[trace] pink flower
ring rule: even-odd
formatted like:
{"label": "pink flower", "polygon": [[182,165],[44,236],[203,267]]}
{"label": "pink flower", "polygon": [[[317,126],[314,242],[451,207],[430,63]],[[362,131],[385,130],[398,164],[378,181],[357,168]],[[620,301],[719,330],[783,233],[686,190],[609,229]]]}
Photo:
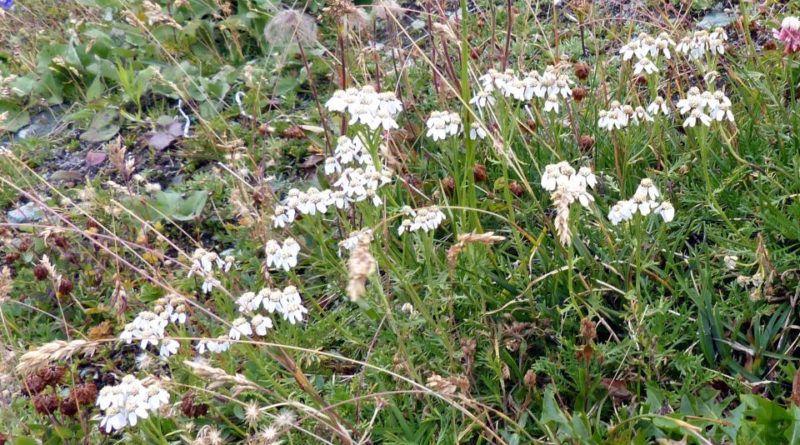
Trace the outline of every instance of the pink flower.
{"label": "pink flower", "polygon": [[780,30],[773,30],[773,36],[782,41],[785,45],[785,53],[788,54],[794,53],[800,51],[800,19],[794,16],[790,16],[784,18],[781,24]]}

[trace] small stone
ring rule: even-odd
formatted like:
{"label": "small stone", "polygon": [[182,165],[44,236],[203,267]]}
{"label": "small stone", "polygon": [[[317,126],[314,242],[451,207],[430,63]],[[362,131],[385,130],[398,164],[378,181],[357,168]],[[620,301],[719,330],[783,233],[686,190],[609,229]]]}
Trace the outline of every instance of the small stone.
{"label": "small stone", "polygon": [[30,202],[16,209],[7,212],[8,221],[14,224],[24,224],[41,220],[44,216],[42,209],[32,202]]}

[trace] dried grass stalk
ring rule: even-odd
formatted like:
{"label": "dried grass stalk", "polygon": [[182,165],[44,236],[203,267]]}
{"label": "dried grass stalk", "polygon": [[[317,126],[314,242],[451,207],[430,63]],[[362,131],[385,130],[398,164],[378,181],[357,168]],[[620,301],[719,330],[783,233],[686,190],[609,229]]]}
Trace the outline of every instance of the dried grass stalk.
{"label": "dried grass stalk", "polygon": [[473,232],[459,235],[456,243],[448,249],[447,255],[448,263],[451,268],[454,268],[459,255],[469,244],[481,244],[489,246],[501,241],[505,240],[505,237],[493,234],[495,232],[478,233]]}
{"label": "dried grass stalk", "polygon": [[69,359],[79,354],[84,354],[93,355],[98,344],[97,342],[82,340],[65,341],[61,340],[57,340],[43,345],[22,355],[16,367],[16,371],[20,374],[25,375],[29,375],[37,371],[50,363]]}

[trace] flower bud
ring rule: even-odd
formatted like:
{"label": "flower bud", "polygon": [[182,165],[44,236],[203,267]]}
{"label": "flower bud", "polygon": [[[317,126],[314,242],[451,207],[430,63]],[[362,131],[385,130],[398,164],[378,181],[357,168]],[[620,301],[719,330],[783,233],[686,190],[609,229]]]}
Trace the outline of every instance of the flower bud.
{"label": "flower bud", "polygon": [[37,394],[33,399],[33,403],[35,410],[39,413],[43,415],[47,415],[52,414],[58,410],[59,406],[59,400],[57,396],[53,394]]}
{"label": "flower bud", "polygon": [[34,275],[37,280],[42,281],[48,278],[49,274],[48,270],[45,266],[41,264],[37,264],[34,268],[33,271]]}
{"label": "flower bud", "polygon": [[72,283],[69,279],[63,278],[59,281],[58,288],[58,295],[62,296],[66,296],[70,294],[73,289],[73,285]]}
{"label": "flower bud", "polygon": [[572,89],[572,96],[575,101],[580,102],[588,95],[587,90],[584,88],[579,86]]}
{"label": "flower bud", "polygon": [[574,64],[574,72],[576,77],[581,80],[585,80],[589,75],[591,71],[589,65],[583,62]]}
{"label": "flower bud", "polygon": [[488,176],[487,173],[486,168],[484,165],[480,164],[476,164],[473,168],[473,174],[475,183],[476,182],[482,182],[486,180]]}
{"label": "flower bud", "polygon": [[520,197],[524,195],[525,191],[523,187],[516,181],[512,181],[508,186],[511,193],[517,197]]}
{"label": "flower bud", "polygon": [[523,382],[526,387],[530,390],[532,390],[536,388],[537,379],[537,375],[536,374],[533,370],[529,369],[525,374],[523,378]]}
{"label": "flower bud", "polygon": [[593,137],[587,134],[585,134],[580,136],[578,143],[581,150],[583,152],[589,151],[594,145],[595,141]]}
{"label": "flower bud", "polygon": [[454,177],[448,176],[442,180],[442,186],[447,196],[453,196],[453,195],[455,188],[455,182],[453,178]]}

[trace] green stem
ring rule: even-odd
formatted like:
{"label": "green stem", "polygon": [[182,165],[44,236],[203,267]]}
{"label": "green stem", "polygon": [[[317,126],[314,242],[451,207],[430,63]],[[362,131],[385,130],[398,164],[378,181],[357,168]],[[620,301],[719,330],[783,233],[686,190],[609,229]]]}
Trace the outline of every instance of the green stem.
{"label": "green stem", "polygon": [[[467,189],[466,197],[466,201],[459,204],[475,208],[477,206],[477,201],[475,184],[472,169],[475,163],[475,141],[471,138],[470,133],[472,118],[472,113],[469,107],[471,96],[468,62],[469,60],[469,45],[467,25],[468,13],[467,0],[460,0],[462,18],[461,23],[461,64],[460,75],[461,97],[464,109],[463,113],[464,117],[462,120],[464,127],[464,131],[466,151],[466,157],[464,169],[464,178]],[[477,214],[473,212],[467,226],[469,230],[474,230],[480,226]]]}

